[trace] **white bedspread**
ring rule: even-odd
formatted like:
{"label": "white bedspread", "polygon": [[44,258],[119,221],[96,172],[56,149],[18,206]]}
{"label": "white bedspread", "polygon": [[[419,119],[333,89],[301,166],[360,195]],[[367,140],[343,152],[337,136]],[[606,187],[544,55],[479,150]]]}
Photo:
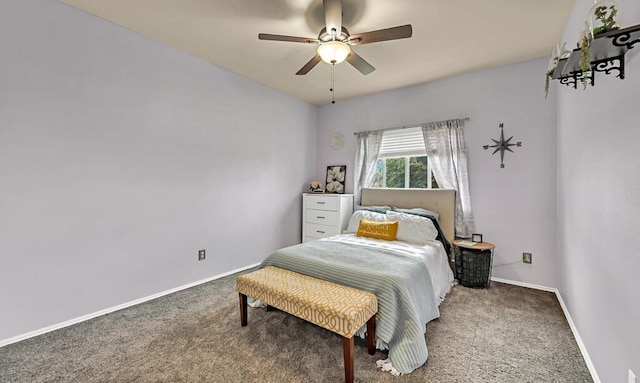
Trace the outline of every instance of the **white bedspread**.
{"label": "white bedspread", "polygon": [[416,257],[423,261],[426,265],[430,273],[432,285],[436,302],[441,303],[450,291],[451,287],[454,283],[454,276],[448,262],[448,258],[441,242],[436,240],[431,241],[427,244],[413,244],[400,241],[389,241],[360,237],[353,234],[340,234],[333,236],[319,239],[319,241],[332,241],[346,243],[356,244],[360,246],[364,246],[389,250]]}
{"label": "white bedspread", "polygon": [[424,364],[429,356],[424,337],[426,324],[439,316],[439,305],[453,283],[453,274],[448,265],[447,257],[441,243],[436,241],[426,245],[416,245],[395,241],[383,241],[364,238],[349,234],[345,234],[279,249],[264,260],[260,267],[275,266],[374,293],[378,298],[378,312],[376,316],[376,348],[389,350],[390,371],[407,374]]}

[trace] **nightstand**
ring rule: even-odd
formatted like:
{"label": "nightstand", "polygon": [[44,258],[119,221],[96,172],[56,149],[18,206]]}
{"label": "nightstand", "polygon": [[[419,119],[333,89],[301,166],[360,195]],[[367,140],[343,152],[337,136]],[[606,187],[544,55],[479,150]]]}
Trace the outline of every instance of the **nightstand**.
{"label": "nightstand", "polygon": [[467,287],[489,287],[491,274],[493,253],[495,245],[487,242],[469,244],[462,240],[453,240],[455,259],[455,270],[456,278],[461,285]]}
{"label": "nightstand", "polygon": [[312,193],[303,193],[303,200],[302,235],[302,242],[307,242],[326,237],[342,233],[347,227],[350,218],[353,213],[353,194],[334,194]]}

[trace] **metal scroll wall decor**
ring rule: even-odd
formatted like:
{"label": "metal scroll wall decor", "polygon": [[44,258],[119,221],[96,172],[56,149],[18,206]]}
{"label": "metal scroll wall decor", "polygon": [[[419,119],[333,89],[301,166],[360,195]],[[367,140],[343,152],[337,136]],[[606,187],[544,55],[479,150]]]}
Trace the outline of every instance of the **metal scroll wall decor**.
{"label": "metal scroll wall decor", "polygon": [[560,83],[577,89],[580,82],[585,90],[588,85],[595,86],[595,73],[602,73],[606,75],[614,74],[621,79],[625,78],[625,54],[640,42],[640,24],[619,28],[617,21],[618,9],[616,3],[611,0],[598,0],[591,9],[585,23],[585,27],[577,44],[577,48],[572,50],[557,49],[552,56],[549,69],[546,75],[545,90],[548,91],[549,80],[559,80]]}
{"label": "metal scroll wall decor", "polygon": [[491,139],[494,144],[492,145],[485,145],[482,147],[486,150],[490,148],[494,148],[492,155],[500,151],[501,164],[500,162],[500,168],[505,168],[504,161],[504,155],[506,150],[513,153],[512,146],[521,147],[523,143],[519,141],[515,143],[511,143],[513,136],[505,140],[504,135],[504,124],[500,122],[499,127],[501,130],[501,132],[499,140]]}

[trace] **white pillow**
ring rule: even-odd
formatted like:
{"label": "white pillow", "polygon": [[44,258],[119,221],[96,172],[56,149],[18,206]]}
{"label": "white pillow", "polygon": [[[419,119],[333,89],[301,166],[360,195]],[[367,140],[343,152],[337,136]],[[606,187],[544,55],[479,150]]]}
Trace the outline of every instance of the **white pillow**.
{"label": "white pillow", "polygon": [[351,217],[349,221],[348,226],[345,232],[348,233],[353,233],[357,232],[360,222],[360,220],[364,219],[368,221],[381,222],[385,222],[389,221],[384,213],[380,213],[366,210],[356,210]]}
{"label": "white pillow", "polygon": [[412,243],[424,244],[431,240],[435,240],[438,234],[437,230],[434,225],[431,219],[414,215],[390,211],[386,212],[387,221],[395,221],[399,222],[396,239],[399,240]]}

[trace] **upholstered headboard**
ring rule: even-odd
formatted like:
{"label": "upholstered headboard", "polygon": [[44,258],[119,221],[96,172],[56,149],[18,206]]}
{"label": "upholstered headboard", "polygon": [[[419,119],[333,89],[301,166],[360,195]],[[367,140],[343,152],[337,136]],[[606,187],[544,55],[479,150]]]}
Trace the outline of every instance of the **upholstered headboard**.
{"label": "upholstered headboard", "polygon": [[402,208],[411,208],[418,207],[434,211],[439,214],[439,222],[442,230],[449,241],[453,240],[455,236],[454,219],[455,221],[455,190],[441,189],[388,189],[366,188],[362,190],[361,205],[366,206],[379,205],[383,205]]}

